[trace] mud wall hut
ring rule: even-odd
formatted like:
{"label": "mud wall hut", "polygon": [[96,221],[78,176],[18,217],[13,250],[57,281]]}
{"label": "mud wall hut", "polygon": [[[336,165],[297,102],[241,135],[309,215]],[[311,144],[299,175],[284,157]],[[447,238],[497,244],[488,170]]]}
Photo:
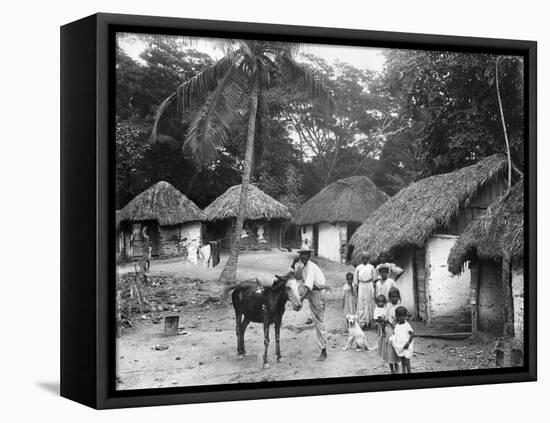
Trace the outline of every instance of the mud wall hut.
{"label": "mud wall hut", "polygon": [[388,199],[387,195],[382,191],[366,176],[355,176],[339,180],[327,186],[301,206],[293,216],[293,223],[300,226],[301,242],[306,240],[310,243],[318,256],[337,262],[342,259],[342,247],[347,245],[349,240],[357,228],[382,204]]}
{"label": "mud wall hut", "polygon": [[469,291],[470,287],[470,272],[466,271],[456,276],[447,270],[447,260],[451,249],[466,226],[485,211],[506,188],[503,174],[506,168],[506,159],[500,155],[492,155],[473,165],[445,174],[432,176],[416,182],[403,189],[377,209],[365,223],[359,227],[349,242],[355,247],[353,259],[357,262],[359,253],[365,253],[373,263],[384,261],[393,261],[405,270],[397,282],[401,293],[403,305],[418,319],[451,330],[465,331],[470,329]]}
{"label": "mud wall hut", "polygon": [[[248,188],[248,204],[240,245],[240,250],[268,250],[281,247],[281,231],[283,222],[290,219],[291,215],[287,207],[262,191],[251,183]],[[204,209],[205,219],[207,223],[206,232],[208,240],[221,240],[221,249],[230,249],[239,206],[241,185],[236,185],[231,187]]]}
{"label": "mud wall hut", "polygon": [[168,182],[161,181],[139,194],[118,212],[117,220],[122,238],[121,245],[121,257],[128,259],[138,258],[145,255],[143,229],[149,238],[152,256],[159,258],[173,257],[185,254],[187,245],[192,239],[202,240],[202,222],[204,218],[203,212],[190,200]]}
{"label": "mud wall hut", "polygon": [[454,274],[460,274],[469,269],[471,274],[471,284],[470,288],[471,302],[472,324],[474,330],[503,333],[508,311],[509,324],[518,340],[523,341],[524,274],[523,269],[524,253],[524,206],[523,199],[524,193],[523,182],[519,181],[509,192],[504,194],[496,201],[480,216],[468,225],[451,250],[448,260],[448,270]]}

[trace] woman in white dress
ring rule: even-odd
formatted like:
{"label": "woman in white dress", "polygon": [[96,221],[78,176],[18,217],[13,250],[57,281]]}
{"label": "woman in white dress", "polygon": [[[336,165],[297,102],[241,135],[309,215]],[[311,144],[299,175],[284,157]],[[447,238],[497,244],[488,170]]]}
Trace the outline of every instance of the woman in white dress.
{"label": "woman in white dress", "polygon": [[374,268],[368,261],[368,257],[365,255],[361,255],[361,263],[356,268],[354,274],[354,280],[357,291],[357,313],[359,322],[362,328],[369,327],[373,318],[374,302],[374,288],[373,284],[374,276]]}

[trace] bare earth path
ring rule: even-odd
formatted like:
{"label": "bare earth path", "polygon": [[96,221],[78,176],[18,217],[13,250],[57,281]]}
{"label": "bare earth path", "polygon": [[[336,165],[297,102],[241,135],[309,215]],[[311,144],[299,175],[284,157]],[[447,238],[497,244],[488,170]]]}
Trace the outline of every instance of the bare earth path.
{"label": "bare earth path", "polygon": [[[341,306],[341,285],[345,272],[353,268],[316,260],[322,267],[333,290],[328,296],[326,320],[329,334],[328,360],[321,363],[314,361],[318,354],[313,326],[305,323],[309,315],[308,301],[300,312],[293,312],[289,305],[283,319],[283,327],[281,331],[281,347],[283,362],[277,363],[274,356],[275,348],[273,331],[271,335],[270,355],[272,360],[270,369],[262,369],[263,334],[262,325],[251,323],[246,333],[247,357],[242,360],[237,360],[233,308],[228,302],[199,304],[191,310],[182,310],[158,313],[158,317],[179,314],[182,335],[168,337],[163,334],[163,319],[156,325],[150,317],[145,320],[137,319],[131,329],[126,330],[117,342],[119,389],[131,389],[282,380],[338,377],[389,373],[388,369],[376,352],[342,351],[347,336]],[[472,369],[494,367],[493,343],[416,338],[412,368],[414,372]],[[221,271],[225,258],[216,269],[206,269],[200,266],[190,266],[178,260],[154,261],[151,267],[151,278],[170,276],[201,279],[195,284],[201,293],[212,297],[219,296],[221,288],[215,280]],[[294,255],[280,252],[242,254],[239,260],[239,280],[257,277],[266,281],[272,280],[274,273],[285,273]],[[375,331],[367,331],[370,344],[375,345],[377,340]],[[132,266],[121,266],[119,273],[124,274]],[[169,347],[158,351],[156,346]]]}

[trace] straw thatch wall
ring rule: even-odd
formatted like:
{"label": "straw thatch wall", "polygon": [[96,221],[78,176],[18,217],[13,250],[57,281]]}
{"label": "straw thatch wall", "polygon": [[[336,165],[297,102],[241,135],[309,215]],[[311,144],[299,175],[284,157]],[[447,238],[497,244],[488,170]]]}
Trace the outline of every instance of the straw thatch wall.
{"label": "straw thatch wall", "polygon": [[[253,185],[251,183],[248,188],[248,192],[247,209],[245,217],[246,220],[255,220],[290,219],[291,216],[288,208]],[[204,214],[207,221],[225,220],[236,218],[238,215],[241,187],[241,185],[236,185],[231,187],[223,194],[213,201],[209,206],[204,209]]]}
{"label": "straw thatch wall", "polygon": [[121,209],[118,218],[119,222],[129,221],[133,222],[150,220],[157,221],[161,226],[172,225],[195,221],[200,221],[204,220],[204,214],[195,204],[168,182],[160,181],[132,199],[125,207]]}
{"label": "straw thatch wall", "polygon": [[524,208],[523,199],[524,193],[523,180],[512,187],[509,193],[504,194],[479,217],[466,228],[452,249],[448,258],[448,268],[454,275],[461,272],[465,262],[475,257],[480,259],[500,262],[504,255],[509,255],[513,262],[517,263],[523,259],[524,243]]}
{"label": "straw thatch wall", "polygon": [[475,164],[447,174],[437,175],[418,181],[405,188],[380,206],[354,234],[350,241],[354,248],[354,260],[358,260],[358,255],[364,252],[375,262],[391,258],[397,249],[411,247],[422,247],[427,239],[439,228],[450,224],[453,218],[476,197],[477,193],[489,182],[501,175],[506,168],[505,156],[499,155],[492,155]]}
{"label": "straw thatch wall", "polygon": [[308,225],[320,223],[355,222],[360,223],[364,222],[371,214],[375,210],[388,199],[388,195],[378,189],[374,183],[366,176],[353,176],[351,177],[339,180],[327,186],[301,206],[293,218],[293,223],[300,225]]}

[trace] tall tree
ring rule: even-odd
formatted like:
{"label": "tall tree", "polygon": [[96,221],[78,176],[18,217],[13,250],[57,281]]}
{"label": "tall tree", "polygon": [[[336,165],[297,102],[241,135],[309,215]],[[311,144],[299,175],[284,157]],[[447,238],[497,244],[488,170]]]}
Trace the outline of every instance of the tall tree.
{"label": "tall tree", "polygon": [[[413,178],[407,182],[435,174],[446,172],[471,164],[486,156],[499,152],[506,153],[498,98],[495,92],[495,56],[486,54],[468,54],[449,52],[390,50],[385,53],[387,59],[383,75],[383,89],[400,104],[404,118],[409,120],[410,126],[401,133],[389,138],[380,157],[388,169],[400,177]],[[518,169],[523,168],[523,143],[524,139],[523,104],[523,60],[519,57],[507,57],[506,61],[499,60],[499,88],[509,141],[511,160]],[[407,170],[409,164],[414,166]]]}
{"label": "tall tree", "polygon": [[332,105],[328,91],[320,81],[307,69],[296,62],[293,57],[298,45],[289,43],[241,40],[230,40],[221,43],[226,53],[222,59],[177,87],[176,91],[164,100],[157,110],[150,141],[155,142],[159,120],[174,101],[179,115],[195,101],[203,102],[187,131],[184,148],[190,150],[200,163],[211,163],[228,142],[233,122],[246,124],[246,138],[238,216],[235,225],[229,258],[219,278],[223,282],[235,280],[240,246],[240,239],[246,214],[248,189],[250,181],[255,140],[257,136],[266,132],[269,113],[266,95],[275,82],[295,82],[328,112]]}
{"label": "tall tree", "polygon": [[314,193],[335,180],[355,174],[369,174],[389,131],[395,131],[400,116],[380,90],[375,90],[377,74],[373,71],[358,69],[346,63],[338,62],[330,64],[322,58],[311,55],[304,55],[310,66],[318,72],[319,76],[332,92],[335,105],[335,113],[328,116],[312,107],[302,93],[287,86],[285,91],[286,101],[283,114],[297,137],[298,145],[303,156],[302,161],[310,163],[302,167],[314,172],[311,178],[315,183]]}

